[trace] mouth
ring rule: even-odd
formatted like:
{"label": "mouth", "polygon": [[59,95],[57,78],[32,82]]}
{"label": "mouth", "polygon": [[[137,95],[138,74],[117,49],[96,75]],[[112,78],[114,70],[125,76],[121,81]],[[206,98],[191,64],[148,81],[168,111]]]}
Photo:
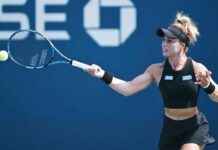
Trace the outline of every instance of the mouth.
{"label": "mouth", "polygon": [[161,50],[165,53],[169,51],[166,49]]}

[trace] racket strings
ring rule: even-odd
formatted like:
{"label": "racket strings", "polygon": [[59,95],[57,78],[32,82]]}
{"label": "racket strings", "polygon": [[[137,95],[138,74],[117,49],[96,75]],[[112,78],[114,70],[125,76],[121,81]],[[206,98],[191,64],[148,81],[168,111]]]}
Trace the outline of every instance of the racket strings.
{"label": "racket strings", "polygon": [[22,32],[18,32],[15,34],[14,35],[12,38],[12,40],[18,40],[25,39],[27,36],[28,38],[29,32],[24,32],[26,31]]}
{"label": "racket strings", "polygon": [[29,31],[20,31],[15,34],[14,34],[9,43],[10,43],[9,46],[10,53],[14,60],[14,61],[20,65],[30,67],[35,68],[39,67],[40,68],[48,65],[54,56],[54,51],[49,41],[45,38],[39,34],[35,32],[31,31],[27,30]]}
{"label": "racket strings", "polygon": [[39,62],[39,65],[45,65],[46,64],[46,60],[48,53],[46,49],[45,48],[42,52]]}
{"label": "racket strings", "polygon": [[35,67],[37,66],[37,64],[39,56],[37,53],[36,55],[32,57],[30,62],[30,66]]}
{"label": "racket strings", "polygon": [[42,55],[37,54],[32,57],[30,61],[30,66],[34,67],[38,66],[42,66],[46,65],[47,55],[48,54],[47,50],[43,50],[41,54]]}

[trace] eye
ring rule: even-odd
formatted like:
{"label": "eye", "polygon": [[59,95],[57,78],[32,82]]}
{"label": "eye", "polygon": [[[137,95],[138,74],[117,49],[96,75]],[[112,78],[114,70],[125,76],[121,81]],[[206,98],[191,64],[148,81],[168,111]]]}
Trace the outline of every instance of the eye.
{"label": "eye", "polygon": [[169,39],[165,40],[169,43],[173,43],[174,41],[175,40]]}

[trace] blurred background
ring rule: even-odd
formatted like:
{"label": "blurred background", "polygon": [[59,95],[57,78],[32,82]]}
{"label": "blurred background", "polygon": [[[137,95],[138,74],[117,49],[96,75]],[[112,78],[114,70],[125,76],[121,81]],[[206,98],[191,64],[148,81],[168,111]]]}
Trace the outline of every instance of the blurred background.
{"label": "blurred background", "polygon": [[[148,88],[130,97],[125,97],[112,90],[103,82],[90,76],[81,70],[67,65],[57,65],[41,70],[28,70],[16,65],[11,60],[0,63],[0,150],[7,150],[91,150],[158,150],[158,143],[163,117],[163,104],[158,87],[154,84]],[[161,62],[165,59],[161,52],[161,40],[155,34],[157,27],[167,27],[174,19],[177,12],[181,11],[187,14],[197,22],[201,35],[197,43],[191,47],[187,55],[202,63],[211,70],[213,79],[218,83],[218,64],[216,63],[218,54],[217,48],[218,22],[217,13],[218,15],[217,1],[213,0],[209,1],[200,0],[184,1],[166,0],[168,1],[156,0],[66,0],[61,1],[57,0],[0,0],[0,49],[7,49],[7,40],[11,33],[22,28],[28,28],[39,31],[51,39],[55,46],[67,56],[89,64],[97,64],[117,77],[125,80],[129,80],[144,72],[147,67],[153,63]],[[198,103],[200,109],[207,117],[210,123],[210,133],[218,140],[218,103],[212,102],[205,93],[201,90]],[[218,150],[218,141],[214,144],[205,148],[208,150]]]}

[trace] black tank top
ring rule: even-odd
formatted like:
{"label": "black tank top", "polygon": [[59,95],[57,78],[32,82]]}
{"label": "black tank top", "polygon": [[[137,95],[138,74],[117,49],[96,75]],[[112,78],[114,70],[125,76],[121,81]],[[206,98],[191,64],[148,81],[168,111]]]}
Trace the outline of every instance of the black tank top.
{"label": "black tank top", "polygon": [[164,101],[164,106],[168,108],[188,108],[193,107],[197,105],[197,100],[199,93],[200,88],[201,86],[194,83],[196,80],[192,62],[192,58],[187,58],[185,65],[182,70],[177,71],[173,70],[170,64],[168,58],[165,62],[161,79],[159,84],[159,88]]}

